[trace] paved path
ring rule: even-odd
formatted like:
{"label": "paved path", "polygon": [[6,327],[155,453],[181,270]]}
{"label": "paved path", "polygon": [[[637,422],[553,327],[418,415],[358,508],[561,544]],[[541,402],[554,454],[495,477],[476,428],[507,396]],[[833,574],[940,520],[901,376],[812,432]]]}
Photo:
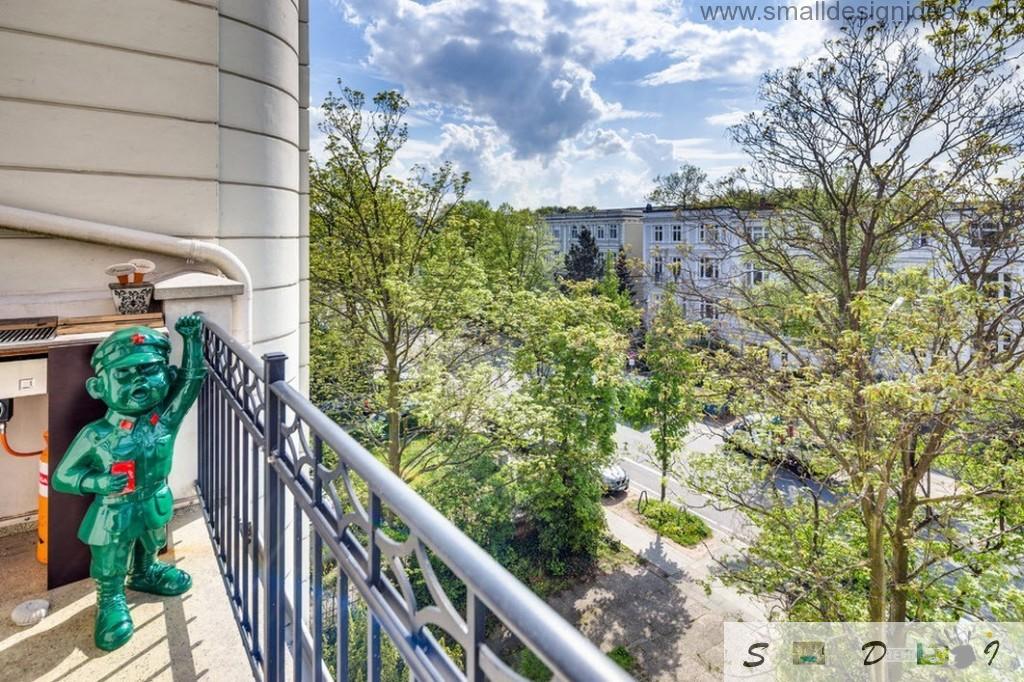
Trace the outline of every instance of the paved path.
{"label": "paved path", "polygon": [[724,622],[728,620],[764,620],[763,610],[750,599],[720,585],[714,585],[708,594],[703,581],[710,575],[715,563],[712,557],[728,550],[721,541],[713,537],[706,544],[693,548],[685,548],[658,536],[655,532],[637,521],[634,495],[605,500],[605,511],[610,532],[645,561],[647,565],[627,566],[556,596],[549,602],[604,651],[622,645],[631,652],[640,665],[639,678],[647,680],[701,682],[721,679],[723,652]]}

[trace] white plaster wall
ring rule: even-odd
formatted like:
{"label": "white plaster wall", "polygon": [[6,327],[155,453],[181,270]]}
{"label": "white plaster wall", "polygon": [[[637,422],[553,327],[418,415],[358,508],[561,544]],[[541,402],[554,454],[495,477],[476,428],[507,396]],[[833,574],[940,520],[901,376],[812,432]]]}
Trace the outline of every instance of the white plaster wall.
{"label": "white plaster wall", "polygon": [[[238,254],[253,275],[254,327],[252,337],[256,352],[282,351],[289,355],[287,377],[305,391],[308,368],[308,3],[283,0],[0,0],[0,155],[0,203],[167,234],[214,240]],[[145,255],[157,262],[158,275],[202,266],[135,251],[28,235],[0,227],[0,318],[45,315],[71,316],[113,313],[104,267],[116,261]],[[177,495],[189,494],[195,468],[193,430],[181,434],[172,485]],[[10,485],[0,476],[0,501],[11,498]],[[176,305],[164,306],[170,325]]]}
{"label": "white plaster wall", "polygon": [[299,323],[308,319],[308,300],[301,285],[304,242],[301,195],[306,189],[303,141],[308,141],[307,118],[299,113],[305,106],[299,52],[308,33],[300,27],[300,8],[290,0],[224,0],[219,4],[220,76],[220,234],[224,243],[244,261],[253,278],[254,321],[252,337],[257,355],[277,350],[289,356],[287,378],[297,379],[308,355]]}
{"label": "white plaster wall", "polygon": [[310,103],[309,88],[310,70],[309,47],[309,0],[298,0],[299,21],[298,28],[300,95],[299,100],[300,200],[298,215],[299,223],[299,273],[300,325],[298,389],[308,395],[309,383],[309,256],[309,110]]}
{"label": "white plaster wall", "polygon": [[[217,13],[210,3],[157,0],[0,0],[0,127],[0,203],[179,236],[215,237],[218,229],[218,48]],[[103,268],[116,260],[152,254],[29,236],[0,228],[0,316],[112,314],[113,309]],[[180,269],[184,261],[155,256],[159,273]]]}

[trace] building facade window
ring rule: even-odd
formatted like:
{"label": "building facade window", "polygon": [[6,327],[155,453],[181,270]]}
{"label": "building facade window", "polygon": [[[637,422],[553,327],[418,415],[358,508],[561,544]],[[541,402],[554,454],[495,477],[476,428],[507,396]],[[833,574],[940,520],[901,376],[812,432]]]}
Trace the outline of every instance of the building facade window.
{"label": "building facade window", "polygon": [[767,278],[767,271],[757,268],[753,263],[747,263],[745,271],[745,277],[747,286],[755,286],[764,282]]}
{"label": "building facade window", "polygon": [[701,257],[699,263],[699,277],[702,279],[708,279],[715,280],[719,278],[720,272],[720,264],[717,258],[706,257]]}
{"label": "building facade window", "polygon": [[758,242],[764,238],[765,230],[764,225],[756,223],[745,226],[745,234],[748,240],[749,241],[754,243]]}
{"label": "building facade window", "polygon": [[654,278],[656,282],[660,280],[662,276],[664,267],[664,262],[662,256],[656,256],[653,261],[653,266]]}
{"label": "building facade window", "polygon": [[1013,294],[1013,277],[1011,273],[987,273],[984,278],[985,287],[986,293],[993,297],[1001,297],[1007,299],[1011,299]]}
{"label": "building facade window", "polygon": [[708,320],[718,320],[720,316],[720,312],[718,306],[712,303],[706,302],[702,302],[700,308],[700,313],[701,319]]}
{"label": "building facade window", "polygon": [[660,225],[656,225],[654,228],[654,242],[662,242],[664,234],[663,231],[663,227]]}
{"label": "building facade window", "polygon": [[678,256],[673,256],[671,260],[671,273],[674,278],[678,280],[682,272],[682,258]]}
{"label": "building facade window", "polygon": [[675,223],[672,227],[672,240],[675,242],[682,242],[682,226]]}
{"label": "building facade window", "polygon": [[618,226],[612,225],[609,229],[609,235],[611,239],[618,239]]}
{"label": "building facade window", "polygon": [[596,229],[597,229],[597,238],[600,239],[604,239],[605,235],[605,229],[604,225],[598,225]]}
{"label": "building facade window", "polygon": [[698,228],[698,243],[713,243],[718,241],[718,226],[711,224],[701,223]]}
{"label": "building facade window", "polygon": [[911,243],[911,248],[918,249],[924,248],[928,247],[929,243],[928,236],[923,234],[916,236],[912,238]]}
{"label": "building facade window", "polygon": [[571,229],[571,237],[574,239],[578,238],[579,234],[579,230],[578,226],[573,225]]}
{"label": "building facade window", "polygon": [[998,243],[1001,230],[999,225],[995,221],[983,220],[972,224],[970,231],[970,235],[971,245],[975,247],[995,246]]}

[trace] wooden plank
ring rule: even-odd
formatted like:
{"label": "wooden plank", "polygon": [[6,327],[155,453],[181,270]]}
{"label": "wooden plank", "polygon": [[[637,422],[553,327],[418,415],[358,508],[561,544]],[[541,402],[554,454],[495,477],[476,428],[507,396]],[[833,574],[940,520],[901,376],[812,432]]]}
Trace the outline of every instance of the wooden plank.
{"label": "wooden plank", "polygon": [[9,318],[0,320],[0,330],[16,329],[37,328],[56,327],[58,322],[58,317],[40,317],[38,318]]}
{"label": "wooden plank", "polygon": [[7,347],[0,345],[0,358],[37,355],[45,355],[49,349],[49,345],[44,342],[41,342],[36,344],[22,345],[11,347]]}
{"label": "wooden plank", "polygon": [[130,321],[161,320],[163,316],[161,312],[148,313],[128,315],[113,314],[109,315],[89,316],[66,318],[60,318],[60,325],[73,324],[87,324],[103,322],[117,322],[126,320]]}
{"label": "wooden plank", "polygon": [[125,315],[99,316],[76,318],[63,318],[57,328],[57,336],[63,336],[72,334],[93,333],[107,331],[114,331],[125,327],[136,326],[164,327],[164,319],[161,312],[136,315]]}

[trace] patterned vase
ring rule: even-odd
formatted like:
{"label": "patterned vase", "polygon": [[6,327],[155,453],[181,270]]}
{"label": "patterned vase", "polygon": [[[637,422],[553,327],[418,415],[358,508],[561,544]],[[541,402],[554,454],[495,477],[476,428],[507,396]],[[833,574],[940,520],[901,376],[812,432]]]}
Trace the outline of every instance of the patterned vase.
{"label": "patterned vase", "polygon": [[109,285],[117,312],[124,315],[141,314],[149,312],[154,290],[153,283],[131,283],[127,284],[111,283]]}

